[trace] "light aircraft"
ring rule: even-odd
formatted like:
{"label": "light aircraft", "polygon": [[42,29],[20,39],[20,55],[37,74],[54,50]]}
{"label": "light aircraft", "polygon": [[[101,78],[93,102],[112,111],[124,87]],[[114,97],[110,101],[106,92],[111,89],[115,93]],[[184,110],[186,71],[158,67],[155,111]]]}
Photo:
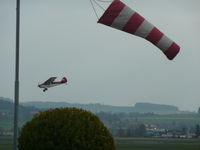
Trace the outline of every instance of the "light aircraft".
{"label": "light aircraft", "polygon": [[48,90],[48,88],[63,84],[66,84],[67,82],[67,78],[65,77],[63,77],[61,81],[56,81],[55,83],[55,79],[58,77],[50,77],[48,80],[41,84],[38,84],[39,89],[40,88],[43,88],[43,92],[46,92],[44,91]]}

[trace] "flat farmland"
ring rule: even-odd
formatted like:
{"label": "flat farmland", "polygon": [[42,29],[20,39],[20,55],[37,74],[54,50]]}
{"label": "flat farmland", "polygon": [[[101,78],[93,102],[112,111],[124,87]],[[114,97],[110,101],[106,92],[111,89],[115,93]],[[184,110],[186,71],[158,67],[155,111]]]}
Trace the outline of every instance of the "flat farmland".
{"label": "flat farmland", "polygon": [[117,150],[200,150],[200,139],[174,139],[156,138],[115,138],[115,141]]}
{"label": "flat farmland", "polygon": [[12,150],[12,137],[10,136],[0,136],[0,150]]}
{"label": "flat farmland", "polygon": [[[200,139],[175,139],[157,138],[115,138],[116,150],[200,150]],[[0,150],[12,150],[12,137],[8,137],[5,136],[1,137],[0,138]]]}

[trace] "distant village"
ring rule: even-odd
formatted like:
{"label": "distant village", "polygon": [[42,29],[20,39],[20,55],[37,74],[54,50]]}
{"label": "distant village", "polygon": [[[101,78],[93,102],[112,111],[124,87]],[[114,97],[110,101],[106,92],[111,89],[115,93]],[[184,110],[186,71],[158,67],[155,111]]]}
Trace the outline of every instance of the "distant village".
{"label": "distant village", "polygon": [[194,138],[200,138],[199,131],[199,125],[196,126],[196,129],[186,129],[186,128],[182,130],[175,129],[173,130],[168,130],[163,128],[159,128],[155,125],[146,125],[146,136],[150,137],[161,138],[182,138],[186,139],[187,137],[187,139]]}

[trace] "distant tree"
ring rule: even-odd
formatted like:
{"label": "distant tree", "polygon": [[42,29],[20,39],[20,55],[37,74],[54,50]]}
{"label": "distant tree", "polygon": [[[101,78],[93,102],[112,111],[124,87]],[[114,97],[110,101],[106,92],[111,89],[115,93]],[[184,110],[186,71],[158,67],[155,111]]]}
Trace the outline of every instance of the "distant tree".
{"label": "distant tree", "polygon": [[135,136],[140,137],[144,137],[146,134],[146,128],[144,124],[138,124],[135,129],[135,133],[134,131],[135,135]]}
{"label": "distant tree", "polygon": [[198,123],[195,128],[195,131],[196,137],[200,137],[200,125]]}
{"label": "distant tree", "polygon": [[55,109],[51,109],[43,112],[33,117],[33,119],[25,124],[22,129],[21,134],[18,140],[19,144],[18,146],[19,150],[115,150],[114,140],[110,133],[104,125],[99,119],[96,115],[81,109],[73,108],[59,108]]}
{"label": "distant tree", "polygon": [[198,113],[199,115],[200,113],[200,108],[199,106]]}
{"label": "distant tree", "polygon": [[117,136],[120,137],[125,137],[126,135],[125,129],[120,128],[119,130],[118,128]]}
{"label": "distant tree", "polygon": [[1,126],[0,129],[0,136],[1,134],[4,130]]}
{"label": "distant tree", "polygon": [[115,121],[120,121],[120,119],[118,115],[110,113],[111,112],[99,112],[95,114],[103,121],[106,122],[111,123]]}
{"label": "distant tree", "polygon": [[182,131],[185,135],[187,132],[187,127],[182,127]]}
{"label": "distant tree", "polygon": [[126,133],[126,137],[134,137],[134,131],[135,131],[133,126],[132,126],[128,128],[127,127]]}

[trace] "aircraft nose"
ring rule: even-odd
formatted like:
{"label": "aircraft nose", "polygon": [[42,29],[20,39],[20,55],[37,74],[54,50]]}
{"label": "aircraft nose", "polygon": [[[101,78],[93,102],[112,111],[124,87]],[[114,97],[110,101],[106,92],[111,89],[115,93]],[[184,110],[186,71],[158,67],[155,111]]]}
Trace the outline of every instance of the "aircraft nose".
{"label": "aircraft nose", "polygon": [[39,84],[38,87],[41,87]]}

